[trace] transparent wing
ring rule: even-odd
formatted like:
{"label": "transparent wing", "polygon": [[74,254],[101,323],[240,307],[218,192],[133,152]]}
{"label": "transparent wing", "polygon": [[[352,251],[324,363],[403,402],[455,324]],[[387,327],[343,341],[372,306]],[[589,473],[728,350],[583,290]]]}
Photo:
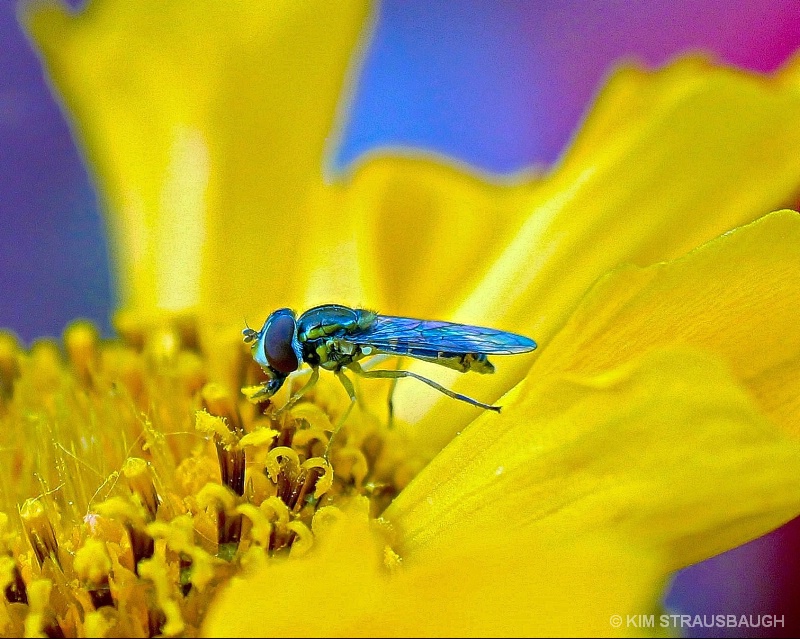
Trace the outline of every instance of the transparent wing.
{"label": "transparent wing", "polygon": [[401,354],[435,357],[442,353],[451,354],[511,354],[527,352],[536,349],[536,343],[529,338],[516,334],[489,328],[439,321],[422,320],[410,318],[378,315],[372,325],[366,329],[346,335],[346,340],[361,345],[372,346],[380,350]]}

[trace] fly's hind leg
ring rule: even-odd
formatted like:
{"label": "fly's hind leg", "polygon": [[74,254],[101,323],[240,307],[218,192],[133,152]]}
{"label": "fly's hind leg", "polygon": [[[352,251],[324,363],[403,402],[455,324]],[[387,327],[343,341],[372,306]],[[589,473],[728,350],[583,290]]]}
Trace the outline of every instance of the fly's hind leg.
{"label": "fly's hind leg", "polygon": [[[388,420],[387,427],[391,430],[393,426],[394,406],[394,393],[400,376],[397,376],[392,379],[387,402]],[[399,371],[401,366],[400,358],[396,358],[395,371]]]}
{"label": "fly's hind leg", "polygon": [[[351,380],[345,375],[343,370],[340,369],[333,372],[345,389],[350,399],[350,402],[347,408],[337,421],[332,432],[324,453],[324,458],[328,460],[333,441],[352,410],[357,400],[355,389]],[[347,365],[352,367],[352,364]]]}
{"label": "fly's hind leg", "polygon": [[422,381],[436,390],[454,399],[460,400],[478,407],[499,412],[501,407],[484,403],[464,395],[452,391],[429,379],[407,370],[384,370],[364,371],[358,363],[354,362],[348,365],[352,371],[360,376],[370,378],[393,379],[397,379],[409,377]]}

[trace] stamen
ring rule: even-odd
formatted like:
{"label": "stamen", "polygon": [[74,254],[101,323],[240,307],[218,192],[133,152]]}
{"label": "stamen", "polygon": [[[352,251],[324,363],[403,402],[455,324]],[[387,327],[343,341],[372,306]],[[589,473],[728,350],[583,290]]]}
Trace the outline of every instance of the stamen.
{"label": "stamen", "polygon": [[158,495],[149,473],[147,462],[140,458],[132,458],[126,460],[122,470],[125,478],[132,493],[136,495],[147,511],[150,520],[155,519],[160,502]]}
{"label": "stamen", "polygon": [[223,558],[230,559],[235,553],[241,538],[242,515],[235,510],[236,498],[226,487],[218,484],[209,483],[198,493],[197,500],[200,505],[205,507],[212,506],[216,509],[217,517],[218,541],[219,548],[218,555]]}
{"label": "stamen", "polygon": [[270,478],[276,485],[277,496],[288,506],[290,506],[295,482],[299,473],[300,462],[297,453],[291,448],[283,446],[279,446],[271,450],[268,455],[266,461],[266,469]]}
{"label": "stamen", "polygon": [[107,637],[112,636],[111,631],[114,626],[113,621],[105,616],[102,610],[95,610],[86,613],[84,625],[86,637]]}
{"label": "stamen", "polygon": [[[102,340],[93,326],[79,321],[64,332],[63,345],[42,339],[26,354],[12,334],[0,332],[0,421],[0,463],[10,476],[0,497],[19,509],[21,532],[10,529],[8,517],[0,513],[0,610],[0,623],[11,634],[38,636],[97,636],[198,635],[209,602],[220,585],[249,566],[267,565],[277,555],[296,557],[313,550],[316,539],[330,533],[324,523],[342,515],[337,506],[361,498],[376,516],[398,489],[398,453],[387,444],[385,424],[361,405],[348,420],[347,430],[325,458],[333,425],[349,405],[335,381],[324,377],[299,403],[283,411],[282,394],[256,407],[239,396],[237,387],[208,383],[207,379],[260,381],[251,357],[243,357],[241,370],[224,366],[223,358],[242,349],[238,335],[227,355],[200,352],[192,323],[183,326],[157,318],[129,318],[123,342]],[[386,550],[385,562],[390,568],[400,560]]]}
{"label": "stamen", "polygon": [[89,538],[77,552],[73,563],[73,567],[79,579],[85,583],[95,609],[107,606],[116,606],[115,602],[111,594],[109,579],[112,565],[104,543],[96,539]]}
{"label": "stamen", "polygon": [[27,535],[40,567],[42,566],[47,558],[51,558],[54,562],[60,566],[60,561],[58,557],[58,545],[53,527],[45,512],[41,499],[27,499],[20,509],[20,515]]}
{"label": "stamen", "polygon": [[91,323],[84,321],[79,321],[70,325],[64,332],[64,343],[71,366],[76,378],[83,386],[89,388],[92,384],[92,376],[98,368],[99,358],[99,350],[98,346],[99,336],[97,329]]}
{"label": "stamen", "polygon": [[249,519],[251,523],[250,534],[251,541],[259,546],[268,548],[270,537],[272,533],[272,525],[267,518],[264,512],[252,504],[242,504],[237,507],[236,511]]}
{"label": "stamen", "polygon": [[13,395],[15,381],[16,381],[20,374],[19,356],[20,352],[19,343],[16,337],[12,333],[5,331],[0,331],[0,415],[2,415],[5,407]]}
{"label": "stamen", "polygon": [[361,449],[349,445],[342,448],[336,449],[333,455],[338,477],[344,479],[352,479],[357,487],[361,487],[365,478],[369,471],[368,463],[364,454]]}
{"label": "stamen", "polygon": [[49,579],[37,579],[30,584],[29,591],[29,610],[25,622],[25,637],[32,637],[43,636],[57,638],[64,638],[64,633],[54,616],[50,608],[50,597],[53,584]]}
{"label": "stamen", "polygon": [[298,557],[307,553],[313,544],[313,534],[305,524],[299,521],[293,521],[286,525],[291,534],[289,543],[291,544],[290,557]]}
{"label": "stamen", "polygon": [[[217,384],[208,383],[204,387],[201,394],[207,411],[211,414],[224,418],[228,427],[238,441],[245,433],[239,412],[230,396],[224,388]],[[229,487],[238,495],[243,495],[244,491],[245,468],[246,458],[243,450],[224,445],[221,441],[215,441],[217,449],[223,483]]]}
{"label": "stamen", "polygon": [[18,603],[27,604],[28,600],[27,589],[16,561],[10,556],[2,556],[0,559],[0,585],[3,589],[6,600],[10,603]]}
{"label": "stamen", "polygon": [[308,496],[308,500],[315,502],[326,492],[330,489],[333,481],[333,473],[332,468],[328,462],[322,457],[317,457],[306,460],[301,466],[300,473],[297,484],[299,487],[296,497],[293,498],[293,503],[288,504],[296,512],[306,505],[307,495],[313,490],[312,496]]}
{"label": "stamen", "polygon": [[30,352],[30,359],[27,367],[30,373],[31,380],[34,391],[44,396],[52,395],[60,386],[62,377],[61,356],[58,346],[53,340],[41,339],[34,343]]}
{"label": "stamen", "polygon": [[[172,636],[182,633],[185,627],[180,608],[175,599],[171,596],[173,589],[172,582],[169,576],[169,567],[163,556],[159,553],[154,555],[149,559],[143,560],[140,565],[140,576],[151,581],[155,589],[157,604],[164,616],[163,626],[157,634]],[[152,625],[161,626],[161,620],[158,615],[151,616],[151,633],[153,629]]]}
{"label": "stamen", "polygon": [[243,448],[249,447],[260,448],[271,445],[272,443],[279,434],[279,432],[270,428],[261,427],[254,430],[254,431],[246,435],[239,441],[239,445]]}
{"label": "stamen", "polygon": [[115,497],[97,505],[96,510],[102,516],[121,521],[128,534],[133,558],[133,572],[138,575],[141,561],[151,558],[155,550],[155,543],[152,537],[144,530],[147,514],[143,507],[117,497]]}
{"label": "stamen", "polygon": [[214,576],[214,567],[217,561],[194,543],[194,530],[192,518],[188,515],[183,515],[172,519],[169,523],[161,522],[155,522],[147,526],[147,531],[154,539],[164,539],[170,549],[181,555],[182,580],[180,585],[189,587],[182,588],[185,596],[193,585],[202,592]]}
{"label": "stamen", "polygon": [[290,542],[290,537],[288,527],[290,517],[289,510],[285,503],[277,497],[270,497],[261,504],[260,508],[265,515],[272,524],[272,534],[269,545],[270,550],[275,551],[286,547]]}
{"label": "stamen", "polygon": [[295,421],[296,420],[284,418],[281,424],[280,433],[277,439],[276,444],[277,447],[285,447],[287,448],[292,446],[294,437],[297,430],[297,425]]}

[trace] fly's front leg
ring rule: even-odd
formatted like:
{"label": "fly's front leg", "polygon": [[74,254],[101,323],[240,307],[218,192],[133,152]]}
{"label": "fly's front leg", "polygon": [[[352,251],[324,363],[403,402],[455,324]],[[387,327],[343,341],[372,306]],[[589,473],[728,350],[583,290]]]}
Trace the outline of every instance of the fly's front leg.
{"label": "fly's front leg", "polygon": [[338,419],[327,445],[324,454],[324,458],[328,460],[333,441],[339,431],[348,417],[356,402],[357,398],[354,387],[351,380],[345,375],[343,369],[338,369],[333,372],[345,389],[350,399],[350,404],[343,414]]}
{"label": "fly's front leg", "polygon": [[260,387],[254,386],[243,388],[242,391],[250,402],[257,404],[268,401],[280,389],[287,377],[285,374],[279,375],[272,372],[265,371],[271,377],[260,385]]}
{"label": "fly's front leg", "polygon": [[[259,387],[248,387],[246,390],[248,391],[246,395],[249,400],[254,403],[260,403],[265,402],[275,393],[270,388],[268,384],[264,384]],[[251,388],[259,388],[252,393]]]}
{"label": "fly's front leg", "polygon": [[315,366],[312,369],[312,373],[307,382],[302,388],[291,396],[277,414],[280,414],[290,409],[309,391],[315,386],[319,378],[319,368]]}
{"label": "fly's front leg", "polygon": [[423,382],[442,393],[454,399],[460,400],[478,407],[499,412],[501,407],[484,403],[464,395],[452,391],[429,379],[407,370],[386,370],[364,371],[358,363],[354,362],[348,365],[353,372],[363,377],[371,378],[390,379],[398,379],[406,377],[410,377]]}

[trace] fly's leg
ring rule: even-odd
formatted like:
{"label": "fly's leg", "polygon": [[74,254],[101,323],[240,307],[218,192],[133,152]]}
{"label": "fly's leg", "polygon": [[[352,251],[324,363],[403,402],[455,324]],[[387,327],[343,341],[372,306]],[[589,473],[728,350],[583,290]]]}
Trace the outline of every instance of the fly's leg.
{"label": "fly's leg", "polygon": [[354,362],[347,366],[355,373],[361,376],[369,378],[396,379],[411,377],[423,382],[442,393],[454,399],[460,400],[478,407],[499,412],[501,407],[483,403],[467,396],[454,392],[429,379],[407,370],[384,370],[364,371],[358,363]]}
{"label": "fly's leg", "polygon": [[257,403],[261,403],[267,401],[275,392],[270,388],[268,384],[264,384],[257,391],[252,393],[248,395],[248,399],[253,402]]}
{"label": "fly's leg", "polygon": [[303,396],[315,386],[319,378],[319,368],[315,366],[312,370],[312,374],[306,384],[290,397],[281,409],[279,409],[278,414],[280,414],[291,409]]}
{"label": "fly's leg", "polygon": [[281,374],[271,371],[267,380],[263,382],[260,388],[254,392],[250,391],[252,387],[246,390],[242,389],[243,393],[247,396],[250,401],[254,403],[260,403],[268,401],[280,389],[287,378],[287,374]]}
{"label": "fly's leg", "polygon": [[[399,376],[392,378],[391,384],[388,396],[387,406],[388,410],[388,421],[387,428],[391,430],[393,426],[393,421],[394,407],[393,398],[399,377]],[[400,358],[396,358],[395,371],[399,371],[402,364]]]}
{"label": "fly's leg", "polygon": [[357,398],[352,381],[347,377],[341,369],[334,371],[334,373],[347,392],[350,399],[350,403],[348,407],[335,424],[334,428],[323,455],[324,459],[328,460],[330,451],[335,437],[348,417],[356,402]]}

